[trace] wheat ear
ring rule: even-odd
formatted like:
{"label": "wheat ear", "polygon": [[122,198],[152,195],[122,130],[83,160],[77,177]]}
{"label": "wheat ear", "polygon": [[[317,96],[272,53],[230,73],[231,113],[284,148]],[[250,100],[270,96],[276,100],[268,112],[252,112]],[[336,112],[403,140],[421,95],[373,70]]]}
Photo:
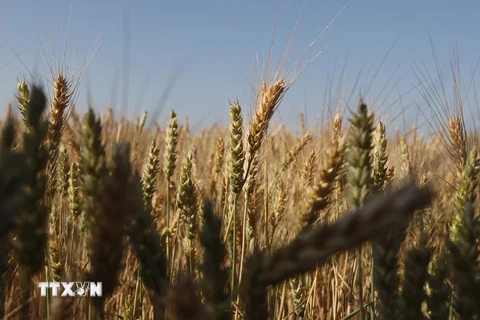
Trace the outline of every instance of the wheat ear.
{"label": "wheat ear", "polygon": [[152,208],[152,201],[157,185],[158,173],[160,169],[160,161],[159,156],[160,150],[157,148],[155,139],[153,139],[150,146],[148,156],[146,163],[144,167],[142,179],[142,187],[144,200],[145,204],[148,208]]}
{"label": "wheat ear", "polygon": [[166,247],[166,257],[168,262],[170,256],[170,244],[171,232],[170,227],[171,221],[171,200],[170,189],[171,179],[174,173],[176,167],[177,153],[177,148],[179,133],[177,118],[176,113],[172,110],[170,113],[170,118],[169,120],[165,138],[164,166],[163,169],[165,175],[166,181],[166,238],[167,242]]}
{"label": "wheat ear", "polygon": [[29,311],[29,299],[32,288],[31,279],[41,268],[44,264],[44,260],[47,247],[48,231],[48,217],[49,213],[44,201],[47,179],[45,172],[48,160],[48,151],[45,145],[48,127],[47,123],[43,118],[43,113],[46,108],[46,98],[42,90],[34,85],[26,111],[26,123],[28,128],[23,137],[23,152],[26,158],[23,176],[22,180],[25,188],[25,196],[22,208],[15,217],[16,228],[15,233],[17,238],[14,244],[14,248],[20,268],[20,276],[23,291],[22,300],[22,318],[27,319]]}

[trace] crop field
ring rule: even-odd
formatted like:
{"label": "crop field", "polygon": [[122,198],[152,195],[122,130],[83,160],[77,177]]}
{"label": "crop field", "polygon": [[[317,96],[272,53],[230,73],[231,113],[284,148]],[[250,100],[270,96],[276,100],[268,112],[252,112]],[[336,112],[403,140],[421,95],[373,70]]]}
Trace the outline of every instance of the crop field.
{"label": "crop field", "polygon": [[[460,104],[452,113],[439,114],[444,124],[436,137],[427,139],[414,132],[389,134],[388,126],[375,118],[375,113],[361,100],[350,114],[336,114],[322,127],[296,134],[274,125],[272,118],[289,86],[283,78],[263,83],[258,89],[255,111],[250,118],[244,118],[240,104],[234,100],[229,108],[231,122],[228,128],[216,125],[192,135],[187,123],[181,123],[172,109],[168,123],[145,126],[148,117],[116,120],[113,109],[102,115],[91,109],[85,114],[77,114],[71,101],[70,82],[60,73],[54,80],[53,97],[47,97],[42,88],[18,81],[17,104],[2,118],[0,151],[1,215],[1,318],[16,319],[308,319],[472,319],[480,315],[478,266],[477,145],[476,132],[466,132]],[[39,282],[81,281],[102,282],[102,297],[96,297],[40,296]]]}
{"label": "crop field", "polygon": [[[459,86],[459,74],[455,73],[452,86],[433,87],[428,76],[420,76],[419,89],[430,109],[433,136],[414,126],[402,132],[382,118],[382,112],[369,105],[369,95],[331,112],[316,126],[306,123],[304,113],[298,113],[301,127],[297,132],[276,121],[277,112],[299,74],[267,74],[255,89],[251,106],[232,100],[222,109],[231,121],[194,130],[171,109],[168,121],[160,122],[146,112],[136,118],[119,115],[118,110],[89,108],[85,113],[77,111],[76,101],[78,82],[65,72],[54,72],[49,87],[37,85],[35,81],[17,81],[16,99],[0,117],[0,319],[14,319],[237,320],[290,319],[432,320],[480,319],[480,214],[478,199],[478,172],[480,168],[478,131],[466,124],[465,105]],[[45,283],[101,284],[101,294],[94,295],[93,287],[84,291],[46,288]]]}

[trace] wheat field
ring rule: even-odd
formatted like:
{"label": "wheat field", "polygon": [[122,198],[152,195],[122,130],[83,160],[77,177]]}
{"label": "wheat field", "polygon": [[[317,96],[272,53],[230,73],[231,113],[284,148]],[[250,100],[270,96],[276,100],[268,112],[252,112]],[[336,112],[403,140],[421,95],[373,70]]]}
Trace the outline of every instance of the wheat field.
{"label": "wheat field", "polygon": [[[466,130],[461,101],[448,112],[437,112],[439,125],[435,137],[425,137],[415,129],[403,134],[378,119],[376,111],[361,100],[347,112],[334,114],[321,127],[309,128],[303,123],[301,133],[291,132],[272,120],[291,84],[280,76],[260,83],[253,106],[243,106],[236,100],[224,109],[230,116],[230,125],[216,124],[195,133],[171,111],[168,123],[149,122],[147,113],[137,119],[117,118],[114,109],[102,114],[90,108],[84,115],[75,110],[73,80],[59,72],[53,80],[53,97],[46,97],[45,89],[23,81],[17,83],[16,102],[2,118],[0,146],[1,283],[0,317],[6,319],[413,319],[476,319],[480,316],[479,235],[477,133]],[[40,295],[39,282],[102,281],[102,297],[61,297]],[[248,107],[254,110],[249,118],[244,115]]]}

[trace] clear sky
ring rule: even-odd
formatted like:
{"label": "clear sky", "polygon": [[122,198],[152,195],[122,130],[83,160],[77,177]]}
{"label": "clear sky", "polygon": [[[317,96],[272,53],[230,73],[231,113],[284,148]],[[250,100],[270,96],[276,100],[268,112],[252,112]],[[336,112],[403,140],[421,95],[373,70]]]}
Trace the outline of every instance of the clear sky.
{"label": "clear sky", "polygon": [[[67,48],[77,56],[67,58],[68,65],[80,68],[82,60],[100,35],[102,40],[94,57],[83,77],[78,93],[78,109],[85,110],[90,89],[94,108],[103,111],[113,103],[119,112],[125,107],[129,115],[159,110],[162,93],[176,73],[175,85],[157,120],[166,121],[169,109],[176,108],[182,120],[187,114],[194,129],[218,121],[225,123],[228,119],[228,101],[238,98],[245,110],[250,110],[250,83],[259,81],[255,73],[255,59],[257,55],[261,66],[267,62],[275,11],[276,34],[275,57],[281,56],[298,20],[301,27],[292,51],[292,62],[348,1],[342,0],[312,0],[174,1],[74,0],[12,1],[0,0],[0,101],[5,106],[14,99],[17,78],[32,72],[37,78],[43,77],[42,64],[47,61],[41,47],[50,52],[54,50],[60,60],[71,9],[70,33]],[[430,34],[446,78],[450,79],[448,68],[453,56],[454,45],[458,45],[463,76],[469,77],[480,56],[480,18],[480,2],[476,0],[352,0],[320,40],[318,49],[329,46],[303,73],[287,95],[278,112],[281,121],[297,127],[299,111],[305,111],[310,124],[325,111],[325,88],[332,87],[335,93],[345,65],[344,86],[347,93],[358,81],[359,85],[351,101],[352,108],[361,91],[378,108],[386,108],[401,95],[403,107],[408,107],[407,121],[414,121],[419,108],[426,108],[418,90],[408,91],[415,87],[414,63],[424,63],[433,73],[434,61],[430,44]],[[398,103],[389,108],[390,117],[397,116],[402,105]],[[380,72],[374,77],[375,70],[381,65]],[[392,48],[382,66],[382,60]]]}

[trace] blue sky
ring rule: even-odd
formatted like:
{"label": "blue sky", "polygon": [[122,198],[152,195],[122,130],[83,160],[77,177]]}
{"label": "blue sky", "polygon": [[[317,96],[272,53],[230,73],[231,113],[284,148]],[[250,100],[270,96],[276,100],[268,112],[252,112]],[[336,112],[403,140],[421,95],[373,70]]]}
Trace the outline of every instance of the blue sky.
{"label": "blue sky", "polygon": [[[194,129],[219,121],[225,124],[228,120],[228,101],[238,98],[245,111],[251,111],[251,83],[258,83],[259,77],[255,72],[255,56],[262,66],[267,62],[275,13],[276,32],[274,57],[280,58],[292,35],[296,22],[300,24],[299,34],[292,51],[292,62],[348,1],[341,0],[303,1],[292,0],[196,1],[116,1],[69,0],[11,1],[0,0],[0,101],[5,106],[14,99],[17,78],[32,72],[36,78],[45,77],[42,66],[47,61],[40,48],[55,52],[61,58],[70,12],[72,8],[68,49],[77,56],[68,55],[67,64],[79,66],[99,35],[102,39],[94,58],[85,73],[78,91],[77,109],[85,111],[90,90],[94,109],[102,111],[114,103],[117,111],[125,110],[128,115],[159,111],[158,121],[166,122],[169,109],[175,108],[182,120],[187,114]],[[344,69],[344,91],[348,92],[358,82],[349,106],[354,107],[361,92],[366,93],[365,98],[380,110],[386,110],[384,117],[388,123],[400,114],[405,115],[407,128],[417,119],[419,109],[429,112],[418,91],[412,90],[417,82],[413,71],[414,63],[424,63],[431,72],[435,70],[430,41],[430,33],[448,84],[451,79],[448,67],[453,58],[454,46],[458,45],[463,77],[468,79],[480,56],[480,40],[478,42],[480,2],[471,0],[459,1],[436,0],[432,1],[405,0],[399,1],[371,0],[352,0],[320,40],[318,49],[329,46],[304,72],[288,93],[278,111],[278,120],[297,127],[299,111],[305,111],[310,125],[314,125],[326,109],[324,101],[326,89],[330,86],[335,94]],[[159,109],[162,92],[168,86],[174,73],[176,81],[163,110]],[[372,76],[381,64],[378,76]],[[383,65],[382,60],[392,48]],[[402,108],[409,108],[406,112],[398,111]]]}

